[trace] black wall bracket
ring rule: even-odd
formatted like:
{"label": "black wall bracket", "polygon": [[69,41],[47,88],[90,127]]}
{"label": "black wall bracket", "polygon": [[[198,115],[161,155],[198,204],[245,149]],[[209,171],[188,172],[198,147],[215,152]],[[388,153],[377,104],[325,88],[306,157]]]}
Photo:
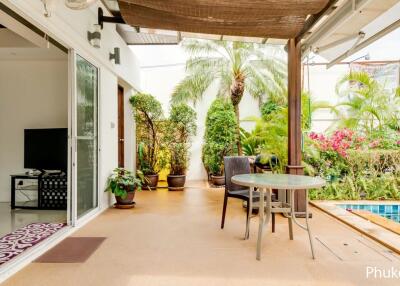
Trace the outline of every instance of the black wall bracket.
{"label": "black wall bracket", "polygon": [[121,16],[116,16],[114,17],[104,16],[104,14],[103,10],[100,6],[98,9],[98,23],[100,26],[102,30],[104,26],[104,23],[116,23],[125,24],[125,22]]}

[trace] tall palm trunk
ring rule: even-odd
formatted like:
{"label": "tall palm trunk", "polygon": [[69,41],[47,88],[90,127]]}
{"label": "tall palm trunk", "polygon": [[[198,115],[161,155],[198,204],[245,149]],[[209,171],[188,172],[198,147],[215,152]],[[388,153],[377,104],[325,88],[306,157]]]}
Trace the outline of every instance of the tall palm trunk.
{"label": "tall palm trunk", "polygon": [[241,143],[240,132],[240,124],[239,120],[240,116],[239,111],[239,105],[237,104],[238,105],[234,105],[234,109],[236,118],[237,119],[236,130],[237,141],[236,143],[238,151],[238,155],[241,156],[243,155]]}
{"label": "tall palm trunk", "polygon": [[240,74],[236,74],[238,75],[235,75],[235,79],[232,84],[231,89],[231,101],[233,105],[235,113],[236,119],[236,132],[237,140],[236,142],[238,151],[238,155],[241,156],[243,155],[241,143],[240,132],[240,121],[239,104],[243,96],[245,87],[244,82],[245,78]]}

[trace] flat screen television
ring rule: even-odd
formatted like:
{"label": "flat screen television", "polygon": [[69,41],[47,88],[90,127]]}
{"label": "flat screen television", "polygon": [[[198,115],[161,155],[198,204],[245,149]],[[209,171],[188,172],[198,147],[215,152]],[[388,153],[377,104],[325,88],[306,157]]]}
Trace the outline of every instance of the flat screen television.
{"label": "flat screen television", "polygon": [[53,170],[67,171],[68,153],[68,128],[52,128],[50,129],[24,129],[24,169]]}

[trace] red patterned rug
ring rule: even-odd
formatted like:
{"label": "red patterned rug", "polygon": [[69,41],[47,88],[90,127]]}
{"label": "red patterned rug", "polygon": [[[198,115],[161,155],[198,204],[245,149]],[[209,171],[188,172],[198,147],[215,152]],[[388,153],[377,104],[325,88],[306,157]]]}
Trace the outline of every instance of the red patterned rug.
{"label": "red patterned rug", "polygon": [[39,243],[52,235],[65,226],[67,224],[61,223],[32,223],[0,238],[0,265],[4,264],[13,258]]}

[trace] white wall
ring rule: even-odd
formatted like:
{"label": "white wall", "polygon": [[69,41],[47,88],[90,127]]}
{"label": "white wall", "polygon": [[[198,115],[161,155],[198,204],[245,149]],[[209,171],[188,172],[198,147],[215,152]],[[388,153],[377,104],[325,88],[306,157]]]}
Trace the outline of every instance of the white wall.
{"label": "white wall", "polygon": [[64,128],[68,127],[68,66],[67,61],[0,61],[0,147],[0,202],[6,202],[10,201],[10,175],[24,172],[24,128]]}
{"label": "white wall", "polygon": [[129,100],[133,93],[133,90],[128,88],[123,85],[125,84],[120,83],[121,86],[125,87],[124,90],[124,135],[125,139],[124,146],[124,159],[125,167],[132,170],[136,169],[136,132],[135,134],[136,127],[132,109]]}
{"label": "white wall", "polygon": [[[115,87],[117,84],[117,78],[113,77],[107,70],[103,70],[100,75],[100,91],[99,114],[101,114],[101,118],[99,120],[99,126],[100,134],[99,138],[100,156],[99,161],[100,165],[99,172],[99,186],[100,190],[104,190],[106,185],[107,178],[110,172],[110,168],[117,167],[118,163],[118,146],[117,142],[118,134],[118,130],[117,126],[118,122],[117,113],[112,111],[117,109],[117,99],[114,97],[104,95],[115,93]],[[108,206],[111,201],[109,196],[104,196],[99,200],[102,202],[101,206],[104,207]]]}
{"label": "white wall", "polygon": [[[64,5],[64,1],[54,1],[55,5],[51,17],[45,17],[42,2],[38,0],[25,1],[15,0],[4,0],[2,2],[62,44],[69,49],[73,49],[80,55],[99,68],[101,77],[100,86],[100,143],[102,148],[100,154],[100,161],[99,188],[101,208],[109,207],[110,195],[103,192],[106,178],[117,165],[117,88],[118,82],[123,83],[127,94],[132,94],[134,89],[140,91],[140,77],[138,60],[116,31],[114,24],[106,23],[101,33],[101,48],[97,49],[91,46],[87,40],[87,32],[93,30],[93,25],[97,23],[97,9],[100,5],[107,15],[107,11],[100,1],[87,9],[76,11],[69,9]],[[109,60],[109,53],[113,51],[114,47],[119,47],[121,52],[121,65],[116,65]],[[134,158],[134,150],[125,149],[127,158]],[[129,168],[134,169],[133,159],[131,159]]]}
{"label": "white wall", "polygon": [[[332,105],[338,104],[340,100],[335,91],[336,84],[342,76],[343,76],[350,71],[348,65],[340,64],[342,65],[336,65],[327,70],[325,65],[309,65],[309,72],[306,65],[304,69],[304,89],[310,92],[312,101],[325,101]],[[316,132],[323,132],[335,123],[336,115],[327,109],[321,109],[313,112],[312,125],[312,130]]]}

